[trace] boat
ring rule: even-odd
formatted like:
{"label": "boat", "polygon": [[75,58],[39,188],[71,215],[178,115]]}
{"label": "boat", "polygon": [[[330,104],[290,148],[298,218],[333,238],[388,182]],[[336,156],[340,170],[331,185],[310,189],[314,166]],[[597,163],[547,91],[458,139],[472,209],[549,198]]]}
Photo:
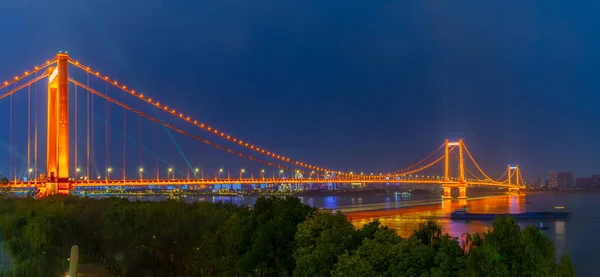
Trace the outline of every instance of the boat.
{"label": "boat", "polygon": [[526,201],[525,204],[531,204],[531,201]]}
{"label": "boat", "polygon": [[532,212],[516,213],[512,214],[508,213],[502,214],[495,214],[473,213],[469,213],[463,210],[459,210],[451,213],[451,219],[460,220],[479,220],[494,219],[499,216],[510,216],[516,219],[566,219],[571,213],[565,212]]}

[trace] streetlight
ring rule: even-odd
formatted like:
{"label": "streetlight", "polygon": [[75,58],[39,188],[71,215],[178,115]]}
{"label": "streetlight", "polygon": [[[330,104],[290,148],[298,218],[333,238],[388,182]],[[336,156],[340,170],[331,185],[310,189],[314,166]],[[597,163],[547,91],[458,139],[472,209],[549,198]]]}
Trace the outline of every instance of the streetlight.
{"label": "streetlight", "polygon": [[[172,168],[168,168],[168,175],[167,179],[171,178],[170,177],[170,175],[173,170]],[[173,174],[173,179],[174,177],[174,172]]]}
{"label": "streetlight", "polygon": [[143,168],[139,168],[139,170],[140,182],[142,180],[142,176],[144,168],[143,170]]}
{"label": "streetlight", "polygon": [[218,179],[220,179],[220,176],[223,171],[223,170],[221,167],[218,172]]}
{"label": "streetlight", "polygon": [[[108,181],[110,178],[110,173],[112,172],[112,168],[110,166],[108,169],[107,167],[107,171],[106,180]],[[79,169],[76,170],[79,171]]]}
{"label": "streetlight", "polygon": [[198,168],[195,168],[194,172],[196,173],[194,173],[195,175],[196,180],[198,178],[197,174],[199,170]]}
{"label": "streetlight", "polygon": [[280,173],[280,178],[282,178],[284,173],[284,171],[282,168],[279,173]]}
{"label": "streetlight", "polygon": [[31,168],[29,168],[28,171],[28,176],[27,177],[28,181],[29,181],[31,173],[32,173],[33,169]]}
{"label": "streetlight", "polygon": [[261,171],[261,178],[264,179],[264,174],[265,170],[263,168]]}
{"label": "streetlight", "polygon": [[245,171],[246,170],[242,169],[240,171],[240,179],[242,179],[242,176]]}

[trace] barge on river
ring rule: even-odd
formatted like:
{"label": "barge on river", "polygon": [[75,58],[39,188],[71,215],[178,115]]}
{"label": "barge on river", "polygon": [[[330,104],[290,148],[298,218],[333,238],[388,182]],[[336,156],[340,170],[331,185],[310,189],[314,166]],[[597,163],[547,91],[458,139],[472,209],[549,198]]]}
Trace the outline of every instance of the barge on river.
{"label": "barge on river", "polygon": [[456,220],[492,220],[499,216],[510,216],[518,220],[529,220],[552,219],[566,219],[571,214],[568,212],[532,212],[516,213],[512,214],[508,213],[504,214],[495,214],[473,213],[469,213],[463,210],[459,210],[451,213],[451,219]]}

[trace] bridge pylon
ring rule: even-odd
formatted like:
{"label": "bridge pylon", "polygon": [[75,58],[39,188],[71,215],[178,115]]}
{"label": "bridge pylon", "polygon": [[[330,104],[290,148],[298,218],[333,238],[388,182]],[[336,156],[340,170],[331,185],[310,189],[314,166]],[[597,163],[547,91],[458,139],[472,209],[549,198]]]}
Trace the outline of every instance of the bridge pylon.
{"label": "bridge pylon", "polygon": [[69,58],[67,54],[58,52],[56,59],[56,67],[49,68],[48,83],[47,122],[47,157],[46,186],[40,189],[40,195],[61,194],[68,194],[70,189],[69,184],[69,117],[68,72],[68,64]]}
{"label": "bridge pylon", "polygon": [[[447,138],[445,141],[444,170],[444,181],[442,184],[442,188],[444,193],[443,198],[446,199],[451,199],[451,187],[458,187],[459,191],[459,199],[467,199],[466,191],[467,187],[464,171],[463,140],[461,139],[455,142],[450,142]],[[450,181],[450,151],[451,147],[458,147],[459,151],[458,172],[458,177],[459,185],[451,185],[447,183]]]}
{"label": "bridge pylon", "polygon": [[[519,195],[521,175],[520,174],[519,166],[517,165],[514,166],[508,165],[507,171],[508,175],[508,185],[509,194],[512,195]],[[515,181],[514,185],[513,186],[512,179],[514,175]]]}

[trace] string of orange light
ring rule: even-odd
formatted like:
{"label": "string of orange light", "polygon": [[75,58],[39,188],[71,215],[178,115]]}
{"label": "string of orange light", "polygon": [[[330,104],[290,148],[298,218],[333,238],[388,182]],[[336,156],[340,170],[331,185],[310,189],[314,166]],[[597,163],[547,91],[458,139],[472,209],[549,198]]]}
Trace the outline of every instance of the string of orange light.
{"label": "string of orange light", "polygon": [[443,159],[444,157],[444,155],[441,156],[441,157],[426,165],[420,168],[411,171],[400,173],[402,174],[396,174],[393,176],[404,176],[418,172],[419,172],[432,166]]}
{"label": "string of orange light", "polygon": [[504,183],[508,182],[506,181],[501,181],[508,172],[508,169],[506,169],[502,175],[500,175],[502,176],[494,181]]}
{"label": "string of orange light", "polygon": [[97,71],[92,70],[90,67],[81,65],[78,61],[69,60],[69,62],[77,67],[118,88],[160,109],[193,125],[241,146],[274,159],[289,163],[315,171],[326,172],[336,172],[341,175],[352,175],[348,172],[344,172],[325,168],[294,160],[289,158],[275,153],[266,149],[254,146],[246,141],[227,134],[211,126],[192,119],[188,116],[181,113],[177,113],[175,109],[170,108],[166,105],[164,105],[141,93],[129,88],[125,85],[121,84],[107,76],[103,76]]}
{"label": "string of orange light", "polygon": [[100,72],[92,70],[89,66],[85,66],[77,61],[70,59],[69,62],[79,68],[93,75],[109,84],[142,100],[182,120],[222,138],[235,143],[241,146],[271,158],[309,169],[314,171],[327,172],[335,172],[341,175],[352,175],[352,172],[344,172],[325,168],[292,159],[275,153],[266,149],[258,147],[246,141],[224,133],[213,127],[203,123],[201,123],[182,113],[177,113],[176,110],[160,103],[147,96],[128,87],[107,76],[100,75]]}
{"label": "string of orange light", "polygon": [[[192,138],[192,139],[196,140],[238,156],[251,160],[259,162],[259,163],[286,170],[291,170],[298,171],[290,167],[285,166],[277,164],[254,157],[217,144],[184,131],[184,130],[175,127],[165,122],[148,115],[129,106],[106,95],[98,91],[91,88],[90,87],[71,78],[68,78],[70,82],[100,97],[134,113],[140,116],[148,119],[154,122],[164,126],[172,130]],[[301,171],[302,173],[306,173],[305,171]]]}
{"label": "string of orange light", "polygon": [[474,159],[467,147],[466,144],[463,143],[463,147],[470,158],[471,160],[479,171],[480,171],[483,176],[492,182],[497,183],[502,183],[498,181],[493,179],[486,174],[477,163]]}
{"label": "string of orange light", "polygon": [[[468,171],[468,172],[475,180],[485,182],[490,182],[486,180],[482,180],[479,176],[477,176],[467,167],[464,168]],[[494,184],[504,184],[507,182],[498,183],[500,182],[494,182]],[[506,170],[505,172],[500,179],[506,174]]]}
{"label": "string of orange light", "polygon": [[8,81],[4,81],[4,82],[0,84],[0,90],[5,88],[17,82],[22,79],[31,75],[47,67],[52,64],[56,61],[55,57],[54,59],[50,60],[43,64],[38,66],[36,66],[30,71],[25,71],[22,75],[18,76],[16,76],[12,79]]}
{"label": "string of orange light", "polygon": [[[494,180],[492,180],[488,178],[488,180],[483,180],[478,176],[477,176],[466,166],[464,167],[471,176],[478,181],[484,182],[488,182],[496,184],[503,184],[506,182],[498,182]],[[453,149],[449,151],[452,152],[457,159],[459,159],[458,155]],[[502,179],[507,172],[507,170],[505,170],[505,171],[501,177],[500,176],[499,180]],[[464,144],[463,145],[464,147]]]}
{"label": "string of orange light", "polygon": [[411,168],[420,164],[427,160],[437,152],[445,146],[445,143],[441,145],[437,149],[432,152],[427,156],[419,161],[405,168],[398,170],[397,170],[393,173],[402,173],[403,171],[410,170]]}
{"label": "string of orange light", "polygon": [[0,100],[11,95],[16,92],[38,81],[45,77],[49,76],[48,75],[46,72],[45,74],[39,75],[39,76],[32,79],[27,82],[20,85],[5,93],[1,95],[0,96]]}

